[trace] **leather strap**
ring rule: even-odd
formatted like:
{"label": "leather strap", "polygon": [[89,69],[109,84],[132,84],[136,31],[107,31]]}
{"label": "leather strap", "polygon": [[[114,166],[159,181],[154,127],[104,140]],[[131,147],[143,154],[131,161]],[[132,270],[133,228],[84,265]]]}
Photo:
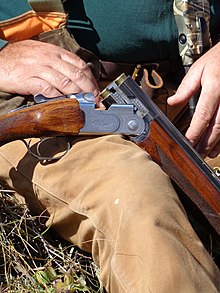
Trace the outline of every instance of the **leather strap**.
{"label": "leather strap", "polygon": [[[100,79],[106,80],[110,80],[111,81],[117,78],[120,74],[125,73],[126,75],[130,75],[141,84],[152,89],[156,89],[162,87],[163,83],[162,79],[159,73],[163,71],[159,70],[160,66],[159,64],[155,63],[138,64],[138,65],[133,64],[121,63],[117,63],[105,61],[102,61],[101,64],[102,64],[101,69],[101,74]],[[166,63],[166,67],[168,67],[168,63]]]}
{"label": "leather strap", "polygon": [[182,70],[182,63],[180,59],[178,61],[174,63],[174,62],[167,60],[162,61],[153,63],[144,63],[139,65],[130,63],[122,63],[106,61],[102,61],[101,77],[102,79],[113,80],[118,77],[121,73],[132,75],[135,69],[139,66],[143,68],[149,69],[151,67],[152,69],[156,69],[157,72],[162,76],[166,75],[167,73],[176,72]]}

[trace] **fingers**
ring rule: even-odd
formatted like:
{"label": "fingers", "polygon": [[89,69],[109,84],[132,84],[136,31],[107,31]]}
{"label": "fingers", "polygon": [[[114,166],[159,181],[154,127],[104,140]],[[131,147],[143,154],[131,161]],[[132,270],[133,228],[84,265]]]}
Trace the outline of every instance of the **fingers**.
{"label": "fingers", "polygon": [[[51,97],[50,98],[59,96],[63,94],[63,93],[58,90],[53,86],[49,83],[45,81],[45,80],[38,77],[32,77],[25,82],[24,81],[22,88],[17,90],[22,96],[22,94],[27,95],[27,94],[30,95],[42,94],[47,97]],[[25,86],[26,83],[25,91],[24,92],[23,86]]]}
{"label": "fingers", "polygon": [[[31,40],[24,41],[18,42],[9,45],[0,52],[0,63],[5,65],[0,68],[0,74],[2,78],[0,81],[0,89],[8,92],[22,94],[26,95],[30,94],[34,95],[40,93],[50,97],[56,95],[74,93],[84,91],[93,92],[95,97],[99,95],[99,89],[95,79],[90,69],[84,61],[74,54],[64,49],[54,45]],[[10,56],[14,56],[14,58],[10,58]]]}
{"label": "fingers", "polygon": [[204,157],[208,156],[212,158],[216,157],[219,154],[220,150],[220,113],[219,106],[210,122],[209,127],[208,125],[207,129],[202,137],[198,143],[196,147],[197,151]]}
{"label": "fingers", "polygon": [[65,50],[60,52],[60,58],[64,61],[65,61],[70,64],[77,67],[79,71],[80,70],[83,71],[86,76],[95,83],[96,83],[96,81],[89,67],[83,60],[76,55],[72,54],[72,53]]}
{"label": "fingers", "polygon": [[168,99],[169,105],[174,105],[186,103],[201,89],[199,97],[191,123],[185,135],[186,137],[204,158],[205,156],[216,157],[220,151],[220,91],[219,87],[220,67],[220,61],[219,57],[220,49],[220,45],[216,45],[193,64],[177,90],[176,94]]}
{"label": "fingers", "polygon": [[[84,91],[88,91],[93,92],[95,96],[97,96],[99,91],[98,86],[94,77],[91,71],[87,65],[86,66],[85,62],[80,59],[80,64],[75,65],[75,66],[67,62],[60,59],[53,65],[52,69],[54,69],[57,73],[57,79],[59,74],[59,76],[60,81],[58,89],[62,91],[63,93],[67,92],[63,92],[63,84],[66,91],[65,85],[68,84],[68,89],[69,91],[72,86],[73,90],[67,93],[74,92],[72,91],[75,89],[79,91],[77,92]],[[58,86],[57,82],[56,85]]]}
{"label": "fingers", "polygon": [[200,88],[201,84],[202,69],[200,65],[197,67],[193,65],[183,79],[180,85],[177,90],[176,94],[170,97],[169,97],[167,101],[170,106],[174,105],[183,104],[190,100],[190,98],[196,94]]}
{"label": "fingers", "polygon": [[99,94],[96,86],[83,72],[79,70],[74,67],[70,69],[70,66],[66,65],[66,70],[62,70],[58,71],[53,68],[47,67],[42,67],[34,73],[36,77],[37,75],[37,80],[34,76],[28,77],[28,86],[30,94],[34,95],[38,93],[44,94],[48,97],[53,97],[55,92],[58,92],[62,94],[78,93],[79,92],[86,91],[93,92],[95,96]]}
{"label": "fingers", "polygon": [[197,146],[198,151],[204,156],[210,154],[213,148],[217,148],[218,149],[217,145],[219,141],[219,134],[220,107],[219,109],[220,101],[220,95],[218,77],[220,75],[215,73],[214,69],[210,70],[204,70],[201,80],[202,89],[200,95],[190,126],[185,135],[187,139],[191,142],[193,146]]}
{"label": "fingers", "polygon": [[204,132],[210,125],[211,120],[213,117],[217,107],[218,103],[218,95],[215,97],[214,95],[210,96],[210,93],[207,92],[206,94],[202,91],[198,102],[189,128],[187,131],[186,136],[191,142],[194,146],[197,143],[201,136]]}

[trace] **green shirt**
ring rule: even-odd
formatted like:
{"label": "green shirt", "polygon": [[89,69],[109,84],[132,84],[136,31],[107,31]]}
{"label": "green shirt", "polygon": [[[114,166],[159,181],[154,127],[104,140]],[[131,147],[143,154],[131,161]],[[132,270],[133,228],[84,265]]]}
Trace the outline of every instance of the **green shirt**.
{"label": "green shirt", "polygon": [[[121,62],[150,62],[168,59],[176,59],[178,55],[178,50],[177,39],[178,33],[173,14],[173,0],[140,0],[136,1],[132,0],[119,0],[115,1],[103,0],[66,0],[65,7],[69,15],[69,28],[80,44],[82,46],[92,51],[104,60],[109,60]],[[26,0],[14,0],[6,1],[2,0],[0,3],[0,19],[3,20],[17,16],[31,9]],[[211,32],[215,34],[220,33],[220,0],[211,0]]]}
{"label": "green shirt", "polygon": [[0,0],[0,20],[6,20],[17,16],[29,10],[31,10],[31,8],[29,5],[27,0],[9,0],[11,1],[4,0]]}
{"label": "green shirt", "polygon": [[[6,20],[17,16],[24,13],[25,12],[31,10],[31,8],[26,0],[9,0],[11,1],[4,0],[0,0],[0,21]],[[0,48],[2,48],[7,42],[3,40],[0,39]]]}
{"label": "green shirt", "polygon": [[119,0],[115,1],[103,0],[86,0],[82,1],[67,1],[66,8],[69,13],[69,27],[80,44],[96,53],[101,59],[125,62],[134,62],[153,61],[172,58],[174,55],[178,54],[177,49],[177,30],[172,11],[173,0],[164,1],[156,0],[140,0],[136,1],[132,0]]}
{"label": "green shirt", "polygon": [[[151,62],[160,60],[175,59],[179,56],[177,40],[178,32],[173,14],[173,0],[140,0],[136,1],[132,0],[119,0],[115,1],[103,0],[83,0],[67,1],[65,5],[66,9],[69,14],[69,27],[79,43],[84,47],[94,52],[103,60],[111,60],[121,62]],[[220,0],[211,0],[211,31],[215,33],[220,33]]]}

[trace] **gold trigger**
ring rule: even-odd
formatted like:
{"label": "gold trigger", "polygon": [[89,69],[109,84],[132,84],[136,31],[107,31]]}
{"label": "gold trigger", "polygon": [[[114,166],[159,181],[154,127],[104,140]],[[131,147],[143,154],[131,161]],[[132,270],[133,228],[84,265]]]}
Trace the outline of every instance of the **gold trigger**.
{"label": "gold trigger", "polygon": [[142,67],[142,65],[141,64],[137,64],[133,72],[132,77],[133,80],[136,80],[137,77],[139,72]]}

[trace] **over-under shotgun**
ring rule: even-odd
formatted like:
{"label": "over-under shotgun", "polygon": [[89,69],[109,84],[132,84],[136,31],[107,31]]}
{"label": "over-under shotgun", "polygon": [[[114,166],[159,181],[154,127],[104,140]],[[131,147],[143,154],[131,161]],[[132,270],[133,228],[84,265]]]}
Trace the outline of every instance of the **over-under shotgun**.
{"label": "over-under shotgun", "polygon": [[21,108],[0,117],[0,145],[14,140],[35,137],[45,137],[62,136],[83,135],[87,134],[94,135],[119,133],[128,137],[143,149],[149,153],[151,157],[170,177],[199,208],[220,235],[220,181],[214,172],[205,162],[191,145],[147,95],[142,90],[132,78],[124,74],[108,85],[101,95],[106,109],[95,109],[94,96],[90,93],[72,94],[52,99],[48,99],[41,95],[35,97],[35,105]]}

